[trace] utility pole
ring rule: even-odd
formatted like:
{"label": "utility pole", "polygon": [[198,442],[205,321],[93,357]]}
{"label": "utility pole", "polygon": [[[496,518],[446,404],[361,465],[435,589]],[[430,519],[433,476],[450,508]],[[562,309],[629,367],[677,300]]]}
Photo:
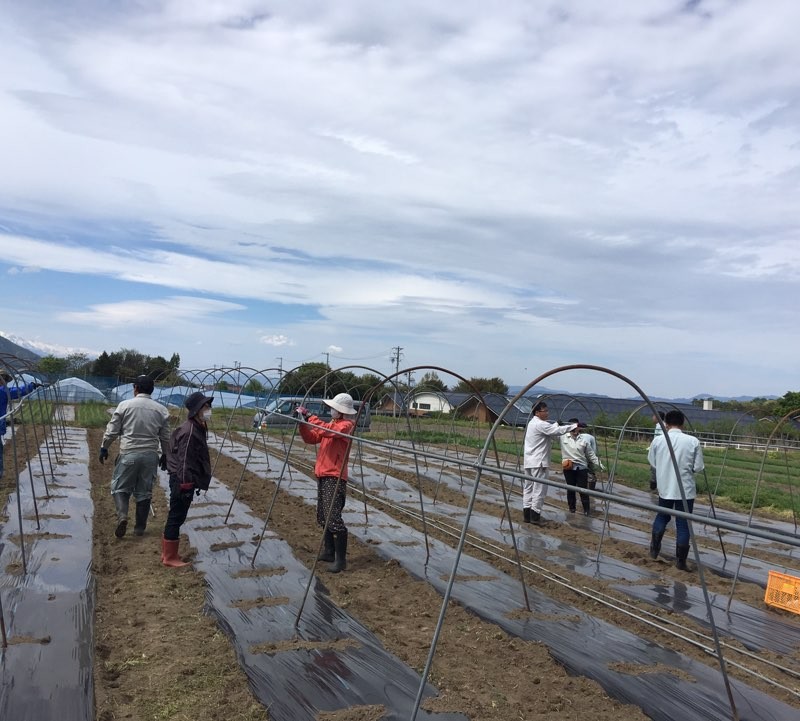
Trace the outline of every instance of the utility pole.
{"label": "utility pole", "polygon": [[[394,363],[395,369],[395,374],[399,373],[399,366],[402,356],[403,347],[397,346],[392,348],[393,354],[390,358],[390,362]],[[396,417],[397,403],[393,401],[393,417]],[[396,397],[394,400],[396,401]]]}
{"label": "utility pole", "polygon": [[[329,373],[330,369],[329,357],[330,353],[328,352],[322,352],[326,357],[326,369]],[[323,397],[327,397],[327,384],[328,374],[326,373],[324,380],[324,388]]]}
{"label": "utility pole", "polygon": [[282,367],[283,357],[277,357],[276,359],[278,360],[279,364],[279,373],[282,374]]}

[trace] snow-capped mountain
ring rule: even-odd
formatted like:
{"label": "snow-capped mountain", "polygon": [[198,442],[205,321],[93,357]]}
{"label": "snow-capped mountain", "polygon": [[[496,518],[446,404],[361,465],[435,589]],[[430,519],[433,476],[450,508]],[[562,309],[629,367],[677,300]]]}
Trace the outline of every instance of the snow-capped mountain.
{"label": "snow-capped mountain", "polygon": [[57,357],[66,357],[73,354],[80,353],[86,354],[90,358],[96,358],[99,354],[97,351],[89,349],[77,347],[69,347],[52,344],[37,340],[32,340],[11,334],[6,333],[0,330],[0,338],[3,338],[15,345],[25,349],[39,356],[51,355]]}

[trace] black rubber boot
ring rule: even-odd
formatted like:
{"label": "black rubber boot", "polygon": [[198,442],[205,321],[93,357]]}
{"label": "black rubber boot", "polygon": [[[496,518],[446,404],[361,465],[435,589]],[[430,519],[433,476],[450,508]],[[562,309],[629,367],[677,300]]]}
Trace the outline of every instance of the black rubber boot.
{"label": "black rubber boot", "polygon": [[116,510],[117,520],[117,525],[115,529],[115,537],[120,538],[125,536],[127,529],[127,519],[129,504],[130,494],[119,492],[113,494],[113,497]]}
{"label": "black rubber boot", "polygon": [[151,504],[151,499],[145,499],[136,503],[134,535],[139,536],[144,535],[148,520]]}
{"label": "black rubber boot", "polygon": [[334,534],[330,531],[324,531],[324,544],[323,549],[319,555],[317,560],[328,562],[333,562],[335,558]]}
{"label": "black rubber boot", "polygon": [[589,498],[584,501],[582,499],[582,503],[583,513],[585,516],[589,516],[591,512],[591,508]]}
{"label": "black rubber boot", "polygon": [[661,549],[661,545],[664,534],[663,530],[661,533],[652,532],[651,536],[650,551],[650,556],[653,560],[657,559]]}
{"label": "black rubber boot", "polygon": [[676,567],[678,570],[687,571],[689,570],[686,562],[688,557],[689,549],[689,545],[681,546],[683,545],[676,545]]}
{"label": "black rubber boot", "polygon": [[531,519],[531,523],[539,525],[541,525],[541,517],[540,513],[532,509],[530,509]]}
{"label": "black rubber boot", "polygon": [[529,508],[523,508],[523,519],[525,523],[531,523],[531,509]]}
{"label": "black rubber boot", "polygon": [[346,570],[346,560],[348,537],[347,529],[342,531],[334,534],[335,562],[327,569],[332,573],[337,573]]}

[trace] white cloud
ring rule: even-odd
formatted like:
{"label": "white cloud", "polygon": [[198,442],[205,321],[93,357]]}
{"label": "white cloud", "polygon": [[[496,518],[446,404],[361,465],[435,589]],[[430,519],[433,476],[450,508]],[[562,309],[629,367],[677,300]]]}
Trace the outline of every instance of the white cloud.
{"label": "white cloud", "polygon": [[287,335],[278,334],[276,335],[271,335],[263,336],[258,340],[262,343],[277,347],[294,345],[294,343]]}
{"label": "white cloud", "polygon": [[[472,0],[456,3],[293,2],[182,0],[117,5],[86,0],[79,10],[34,3],[6,4],[0,12],[0,65],[16,69],[0,77],[0,150],[7,172],[0,177],[0,258],[7,268],[12,319],[52,334],[53,308],[63,307],[71,330],[96,348],[93,325],[124,330],[139,312],[172,320],[185,332],[225,315],[238,321],[217,329],[220,348],[294,343],[298,356],[316,354],[329,343],[367,356],[375,346],[420,346],[453,362],[484,363],[483,376],[530,366],[529,355],[560,362],[584,351],[623,364],[638,356],[649,374],[666,357],[660,337],[695,359],[715,327],[713,368],[731,368],[731,382],[750,382],[727,361],[741,349],[742,327],[772,348],[794,321],[780,309],[789,306],[799,270],[797,194],[800,177],[800,92],[797,87],[799,4],[790,0],[724,2],[705,2],[691,10],[672,0],[625,4],[576,0],[555,4],[512,0],[497,7]],[[62,276],[116,281],[107,303],[91,304],[83,297],[47,299]],[[161,292],[224,297],[235,307],[182,307],[171,298],[136,307],[141,283]],[[247,321],[249,307],[265,302],[308,313],[271,318],[269,334]],[[152,343],[176,340],[156,324],[145,336]],[[685,374],[668,367],[671,383],[686,383]],[[784,354],[795,358],[800,350],[793,339]],[[790,368],[775,383],[791,382]]]}
{"label": "white cloud", "polygon": [[245,306],[235,303],[204,298],[184,296],[173,296],[156,300],[134,300],[92,305],[88,311],[72,311],[60,313],[57,319],[68,323],[89,324],[104,327],[144,328],[161,327],[171,328],[180,323],[189,321],[196,323],[212,318],[221,313],[242,310]]}

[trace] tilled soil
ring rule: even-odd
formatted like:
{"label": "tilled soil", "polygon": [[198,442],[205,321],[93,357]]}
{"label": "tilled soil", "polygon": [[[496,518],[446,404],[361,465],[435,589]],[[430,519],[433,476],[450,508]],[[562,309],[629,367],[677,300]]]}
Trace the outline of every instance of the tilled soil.
{"label": "tilled soil", "polygon": [[[159,489],[155,496],[158,519],[152,520],[144,537],[115,539],[112,502],[108,489],[112,469],[95,461],[102,431],[90,431],[91,477],[95,505],[94,560],[98,586],[96,690],[99,721],[168,719],[245,721],[268,718],[268,712],[251,695],[246,680],[225,637],[203,613],[203,579],[193,568],[167,569],[160,565],[160,536],[164,521],[165,497]],[[427,703],[429,709],[464,712],[469,718],[490,721],[581,718],[603,721],[625,717],[631,721],[646,718],[637,707],[626,706],[608,697],[599,685],[587,679],[571,677],[552,659],[544,645],[519,640],[454,604],[449,609],[430,680],[440,691],[440,697]],[[384,562],[368,546],[353,542],[349,550],[347,573],[335,575],[322,571],[334,602],[372,629],[388,650],[419,671],[423,669],[442,599],[429,585],[413,579],[394,562]],[[320,536],[311,507],[281,492],[269,526],[291,545],[299,559],[311,567]],[[242,485],[241,499],[263,517],[272,490],[248,471]],[[231,483],[238,481],[242,466],[224,457],[217,463],[216,476]],[[378,710],[357,709],[319,716],[330,720],[381,718]]]}
{"label": "tilled soil", "polygon": [[[227,638],[204,612],[204,577],[190,567],[167,570],[160,563],[160,542],[167,502],[160,488],[155,489],[154,504],[157,514],[143,537],[114,538],[115,519],[109,488],[112,466],[96,461],[102,430],[89,431],[92,495],[95,506],[93,570],[97,585],[95,682],[97,719],[243,721],[269,719],[268,710],[254,698]],[[640,710],[611,700],[597,684],[586,679],[570,677],[541,644],[522,641],[479,619],[453,602],[448,611],[430,680],[441,692],[426,708],[461,712],[473,719],[495,720],[584,718],[588,719],[645,718]],[[377,634],[387,649],[420,672],[424,666],[442,599],[428,584],[410,578],[395,562],[385,562],[352,535],[348,572],[334,576],[318,566],[334,601]],[[280,492],[269,526],[291,545],[299,559],[311,567],[320,541],[313,510],[299,499]],[[612,623],[630,626],[630,620],[621,620],[614,611],[534,574],[527,581],[547,594]],[[693,581],[665,561],[651,561],[642,546],[607,538],[603,553],[648,567],[669,579]],[[272,484],[246,471],[239,497],[263,518],[273,488]],[[546,532],[566,541],[588,545],[596,544],[596,534],[578,525],[550,525]],[[368,721],[381,718],[381,708],[358,708],[318,716],[329,721]],[[704,652],[685,648],[663,633],[633,626],[635,632],[715,666]],[[20,424],[17,429],[18,468],[39,450],[31,430]],[[230,485],[238,481],[242,466],[221,456],[215,474]],[[763,597],[762,589],[741,583],[736,597],[757,607]],[[556,568],[557,574],[613,595],[608,585]],[[10,448],[6,446],[6,476],[0,483],[0,501],[13,489]],[[438,499],[463,507],[467,501],[461,493],[441,486]],[[792,705],[796,698],[742,676],[745,681]],[[707,575],[711,591],[727,594],[730,581]],[[507,572],[514,572],[493,557],[471,548],[469,552]],[[478,501],[477,510],[498,513],[497,507]],[[432,530],[431,534],[452,545],[453,539]],[[791,666],[797,661],[764,654]],[[189,514],[198,516],[204,512],[198,503]],[[413,484],[413,475],[393,472]],[[430,495],[434,488],[426,483],[422,490]],[[181,547],[191,554],[184,536]]]}
{"label": "tilled soil", "polygon": [[102,465],[96,460],[103,430],[91,430],[89,434],[92,498],[95,508],[93,522],[93,569],[97,586],[95,679],[97,721],[128,719],[135,721],[262,721],[269,718],[266,709],[253,697],[230,644],[215,622],[204,614],[204,583],[202,575],[192,571],[191,566],[170,570],[160,563],[161,535],[165,521],[166,497],[159,487],[154,488],[154,505],[157,517],[151,517],[144,537],[133,537],[131,522],[128,534],[120,540],[113,535],[116,523],[110,489],[112,463]]}

